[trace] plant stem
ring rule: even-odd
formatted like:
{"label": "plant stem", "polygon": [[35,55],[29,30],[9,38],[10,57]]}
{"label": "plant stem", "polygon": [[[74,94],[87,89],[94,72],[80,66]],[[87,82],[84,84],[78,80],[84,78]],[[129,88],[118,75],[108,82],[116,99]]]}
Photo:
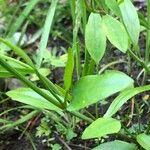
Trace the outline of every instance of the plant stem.
{"label": "plant stem", "polygon": [[85,109],[85,113],[89,114],[87,115],[91,117],[89,118],[92,118],[94,121],[96,119],[89,111]]}
{"label": "plant stem", "polygon": [[99,113],[98,108],[98,101],[95,105],[95,115],[98,120],[99,115],[98,111]]}
{"label": "plant stem", "polygon": [[148,124],[147,131],[146,129],[146,134],[149,134],[150,132],[150,120],[149,118]]}
{"label": "plant stem", "polygon": [[75,20],[73,32],[73,50],[75,54],[76,58],[76,67],[77,77],[79,80],[81,71],[80,58],[80,48],[79,44],[78,35],[79,28],[81,24],[81,15],[80,4],[80,0],[78,0],[76,1],[75,16]]}
{"label": "plant stem", "polygon": [[65,107],[62,101],[58,95],[60,95],[60,93],[52,82],[44,76],[39,73],[37,69],[35,69],[35,71],[37,75],[42,82],[42,83],[47,90],[56,98],[61,105],[65,108]]}
{"label": "plant stem", "polygon": [[30,81],[27,79],[15,69],[10,66],[9,64],[4,61],[5,60],[0,59],[0,64],[6,69],[14,75],[25,84],[32,89],[37,93],[43,97],[56,106],[62,109],[62,106],[56,101],[54,99],[44,92]]}
{"label": "plant stem", "polygon": [[135,106],[137,114],[138,128],[138,135],[141,131],[141,123],[140,110],[139,105],[135,100]]}
{"label": "plant stem", "polygon": [[92,123],[94,120],[76,111],[72,111],[74,112],[68,112],[75,116],[86,121],[90,123]]}
{"label": "plant stem", "polygon": [[[146,43],[145,58],[145,63],[148,64],[150,55],[150,29],[147,28]],[[150,0],[147,0],[147,22],[149,26],[150,24]],[[144,75],[143,80],[143,84],[144,84],[147,78],[147,72],[145,72]]]}
{"label": "plant stem", "polygon": [[[150,53],[150,29],[147,29],[147,33],[146,42],[146,48],[145,55],[145,59],[146,65],[149,61]],[[149,26],[150,24],[150,0],[147,0],[147,22]]]}
{"label": "plant stem", "polygon": [[150,69],[144,61],[142,60],[130,50],[128,50],[129,53],[132,57],[133,58],[146,70],[149,75],[150,73]]}
{"label": "plant stem", "polygon": [[120,61],[115,61],[108,64],[103,67],[99,72],[99,74],[100,74],[106,70],[108,68],[113,65],[123,63],[127,63],[127,62],[123,60],[118,60]]}

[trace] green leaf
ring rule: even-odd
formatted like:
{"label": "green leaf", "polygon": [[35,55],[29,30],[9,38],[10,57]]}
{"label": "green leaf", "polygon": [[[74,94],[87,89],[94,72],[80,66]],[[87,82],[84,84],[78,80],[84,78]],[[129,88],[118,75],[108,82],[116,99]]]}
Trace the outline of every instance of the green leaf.
{"label": "green leaf", "polygon": [[117,140],[111,142],[109,142],[102,144],[101,145],[94,148],[91,150],[137,150],[137,147],[133,144],[132,144],[125,142]]}
{"label": "green leaf", "polygon": [[[46,68],[40,68],[38,71],[39,73],[46,77],[47,76],[51,73],[50,69]],[[38,78],[37,74],[32,74],[30,79],[31,81],[35,81],[39,80],[39,76]]]}
{"label": "green leaf", "polygon": [[146,150],[150,150],[150,136],[147,135],[143,133],[144,134],[139,134],[136,139],[137,139],[137,142]]}
{"label": "green leaf", "polygon": [[0,42],[4,43],[6,45],[10,48],[18,55],[22,58],[23,58],[25,62],[33,68],[34,68],[34,65],[32,61],[28,55],[27,55],[25,51],[18,47],[14,45],[9,41],[0,37]]}
{"label": "green leaf", "polygon": [[121,15],[120,9],[116,0],[105,0],[105,2],[107,6],[116,16],[120,17]]}
{"label": "green leaf", "polygon": [[[9,91],[5,94],[10,97],[11,97],[11,99],[22,103],[27,104],[40,109],[46,109],[60,111],[60,109],[48,101],[37,93],[31,89],[29,88],[18,88],[18,89],[10,91]],[[42,90],[43,92],[47,94],[51,97],[54,98],[48,91],[44,90]]]}
{"label": "green leaf", "polygon": [[[31,73],[34,73],[34,69],[32,68],[28,65],[20,61],[10,57],[3,55],[0,54],[0,59],[5,59],[9,65],[10,65],[14,68],[17,69],[18,72],[24,75]],[[1,78],[6,77],[11,77],[14,75],[8,71],[0,65],[0,77],[3,77]]]}
{"label": "green leaf", "polygon": [[[1,66],[0,67],[0,78],[4,78],[13,77],[14,75],[13,74],[9,72]],[[18,72],[22,74],[23,75],[30,74],[28,73],[33,73],[34,71],[32,69],[24,68],[23,67],[19,68],[15,66],[13,67],[18,70]],[[13,66],[13,65],[12,64],[12,66]]]}
{"label": "green leaf", "polygon": [[68,51],[68,58],[65,70],[64,79],[64,86],[66,91],[68,91],[71,86],[72,82],[73,73],[74,65],[74,57],[73,50],[69,48]]}
{"label": "green leaf", "polygon": [[[62,106],[52,98],[50,97],[52,96],[50,96],[44,92],[38,87],[21,74],[15,69],[10,65],[2,59],[0,59],[0,65],[2,66],[10,72],[17,78],[21,81],[26,85],[32,89],[37,93],[49,101],[56,106],[60,108],[62,108]],[[36,70],[35,71],[38,73]],[[47,80],[50,82],[48,79]],[[44,78],[43,76],[42,78]]]}
{"label": "green leaf", "polygon": [[49,8],[45,22],[43,31],[39,46],[39,54],[37,58],[37,64],[39,68],[40,68],[42,61],[44,57],[44,53],[46,49],[49,37],[49,34],[51,30],[52,25],[54,18],[55,13],[58,0],[52,0],[51,3],[50,8]]}
{"label": "green leaf", "polygon": [[107,15],[103,17],[103,29],[107,37],[111,43],[121,51],[125,53],[127,51],[128,45],[128,36],[126,31],[122,23],[117,20],[114,18],[108,15]]}
{"label": "green leaf", "polygon": [[118,71],[106,71],[104,74],[100,75],[89,75],[81,78],[74,87],[73,90],[73,96],[70,104],[68,108],[68,110],[70,110],[71,111],[80,109],[97,102],[97,101],[102,100],[117,92],[121,91],[130,86],[133,86],[133,82],[134,82],[130,77],[123,73]]}
{"label": "green leaf", "polygon": [[132,3],[131,0],[123,0],[125,1],[121,2],[119,6],[121,11],[123,21],[128,32],[132,42],[133,42],[134,45],[137,45],[138,43],[139,36],[140,30],[140,24],[138,16],[136,9]]}
{"label": "green leaf", "polygon": [[14,122],[9,122],[11,123],[7,122],[7,124],[1,127],[0,126],[0,130],[2,130],[7,129],[7,130],[14,127],[19,125],[31,119],[36,116],[39,112],[40,111],[35,110],[33,111],[28,114],[24,116],[20,119],[18,119],[18,120]]}
{"label": "green leaf", "polygon": [[82,139],[99,138],[108,134],[111,134],[119,132],[120,128],[121,130],[121,125],[119,121],[115,119],[111,118],[100,118],[98,119],[88,126],[84,131],[82,137]]}
{"label": "green leaf", "polygon": [[99,62],[102,58],[105,52],[106,46],[106,38],[104,32],[103,34],[102,24],[102,20],[99,14],[91,13],[89,17],[88,22],[86,26],[85,35],[85,43],[88,51],[94,61],[98,64]]}
{"label": "green leaf", "polygon": [[109,107],[107,111],[104,116],[106,117],[110,117],[116,113],[122,106],[123,104],[127,102],[127,100],[128,100],[134,96],[140,93],[145,91],[149,91],[150,89],[150,85],[147,85],[145,86],[134,88],[124,90],[119,96],[115,98]]}
{"label": "green leaf", "polygon": [[33,8],[34,10],[35,5],[40,1],[38,0],[30,0],[27,4],[27,5],[20,15],[14,22],[14,24],[10,26],[10,30],[7,36],[7,37],[11,37],[20,27],[23,23],[24,21],[28,16],[32,10]]}

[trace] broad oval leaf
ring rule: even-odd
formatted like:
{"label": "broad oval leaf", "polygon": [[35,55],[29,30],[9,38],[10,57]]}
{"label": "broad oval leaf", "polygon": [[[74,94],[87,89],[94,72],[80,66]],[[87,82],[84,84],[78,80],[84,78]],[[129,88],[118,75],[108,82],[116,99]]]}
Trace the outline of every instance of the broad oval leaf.
{"label": "broad oval leaf", "polygon": [[147,135],[143,133],[144,134],[139,134],[136,139],[137,139],[137,142],[146,150],[150,150],[150,136]]}
{"label": "broad oval leaf", "polygon": [[103,17],[103,28],[106,35],[110,42],[121,51],[125,53],[127,51],[128,45],[128,36],[126,31],[122,23],[120,22],[116,19],[108,15],[107,15]]}
{"label": "broad oval leaf", "polygon": [[[11,99],[22,103],[27,104],[40,109],[47,109],[51,110],[60,111],[60,109],[48,101],[37,93],[31,89],[29,88],[17,88],[19,89],[12,90],[7,92],[6,95],[10,97]],[[45,92],[47,94],[49,94],[49,96],[53,97],[48,91],[44,90],[42,91]]]}
{"label": "broad oval leaf", "polygon": [[130,86],[133,86],[133,82],[134,82],[130,77],[123,73],[119,71],[106,71],[104,74],[100,75],[89,75],[81,78],[74,87],[73,90],[73,96],[70,104],[68,108],[69,111],[77,110],[85,107],[91,104],[95,103],[100,100],[102,100],[117,92],[121,91]]}
{"label": "broad oval leaf", "polygon": [[106,38],[104,32],[103,34],[102,25],[102,20],[100,15],[99,14],[91,13],[89,17],[88,22],[86,26],[85,35],[85,43],[88,51],[93,60],[98,64],[99,62],[102,58],[105,52],[106,46]]}
{"label": "broad oval leaf", "polygon": [[111,134],[119,132],[119,131],[121,128],[121,124],[118,120],[111,118],[100,118],[98,119],[88,126],[84,131],[82,137],[82,139],[99,138],[108,134]]}
{"label": "broad oval leaf", "polygon": [[123,104],[127,102],[127,100],[128,100],[134,96],[140,93],[145,91],[149,91],[150,89],[150,85],[146,85],[146,86],[134,88],[124,90],[118,97],[116,97],[109,107],[107,111],[104,116],[106,117],[110,117],[116,113],[122,106]]}
{"label": "broad oval leaf", "polygon": [[102,144],[101,145],[94,148],[91,150],[137,150],[137,147],[133,144],[122,141],[116,140],[115,141],[109,142]]}
{"label": "broad oval leaf", "polygon": [[121,11],[123,21],[125,25],[126,29],[128,32],[132,42],[133,42],[134,45],[137,45],[138,43],[139,36],[140,30],[140,24],[138,16],[136,9],[132,3],[131,0],[123,0],[125,1],[121,2],[119,6]]}

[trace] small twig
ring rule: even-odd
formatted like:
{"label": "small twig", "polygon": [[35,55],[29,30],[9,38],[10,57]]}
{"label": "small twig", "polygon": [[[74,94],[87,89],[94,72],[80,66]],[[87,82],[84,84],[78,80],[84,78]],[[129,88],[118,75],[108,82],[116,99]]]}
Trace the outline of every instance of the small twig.
{"label": "small twig", "polygon": [[132,121],[132,119],[134,111],[134,98],[132,98],[131,103],[131,112],[130,117],[131,115],[129,122],[127,123],[127,127],[129,127]]}
{"label": "small twig", "polygon": [[61,138],[57,132],[55,132],[56,135],[58,139],[67,149],[68,150],[72,150],[66,142]]}
{"label": "small twig", "polygon": [[87,150],[91,150],[91,148],[85,146],[73,144],[70,143],[69,145],[76,147],[78,147],[82,149],[83,149],[83,148]]}

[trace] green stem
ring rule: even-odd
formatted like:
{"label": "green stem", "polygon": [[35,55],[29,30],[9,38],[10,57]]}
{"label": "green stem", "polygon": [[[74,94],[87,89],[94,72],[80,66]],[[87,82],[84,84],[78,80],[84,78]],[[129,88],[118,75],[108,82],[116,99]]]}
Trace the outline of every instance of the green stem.
{"label": "green stem", "polygon": [[94,120],[96,120],[96,119],[89,111],[85,109],[85,113],[91,118]]}
{"label": "green stem", "polygon": [[81,23],[81,15],[80,4],[80,0],[78,0],[76,1],[75,16],[75,20],[73,32],[73,50],[75,54],[76,58],[76,67],[77,77],[79,80],[81,71],[80,60],[80,49],[79,45],[78,34]]}
{"label": "green stem", "polygon": [[[145,58],[145,63],[148,64],[150,55],[150,29],[147,28],[146,43]],[[147,0],[147,22],[149,26],[150,24],[150,0]],[[147,72],[144,73],[142,84],[143,83],[144,85],[147,78]]]}
{"label": "green stem", "polygon": [[66,108],[62,101],[58,95],[60,95],[60,93],[56,88],[54,84],[53,86],[53,83],[44,76],[39,73],[37,69],[35,69],[37,75],[42,82],[42,83],[47,90],[53,95],[64,108]]}
{"label": "green stem", "polygon": [[121,60],[117,61],[119,60],[112,62],[104,66],[99,72],[99,74],[100,74],[106,70],[108,68],[113,65],[123,63],[127,63],[127,62],[123,60]]}
{"label": "green stem", "polygon": [[13,74],[20,80],[29,87],[31,88],[40,95],[49,101],[56,106],[62,109],[62,106],[56,101],[51,97],[44,92],[39,88],[36,86],[30,81],[23,76],[21,76],[23,75],[19,73],[16,69],[12,68],[9,64],[4,61],[5,60],[0,59],[0,65],[2,65],[6,69]]}
{"label": "green stem", "polygon": [[93,74],[95,67],[95,62],[92,58],[91,60],[88,68],[88,72],[87,73],[88,75]]}
{"label": "green stem", "polygon": [[72,112],[68,112],[75,116],[86,121],[90,123],[92,123],[94,120],[76,111]]}
{"label": "green stem", "polygon": [[150,119],[149,119],[147,128],[146,133],[147,134],[149,134],[150,132]]}
{"label": "green stem", "polygon": [[135,100],[135,106],[137,114],[138,128],[138,134],[142,133],[141,132],[141,123],[140,110],[139,105]]}
{"label": "green stem", "polygon": [[[146,42],[146,48],[145,55],[145,59],[146,65],[149,61],[150,53],[150,29],[147,29],[147,33]],[[148,25],[150,25],[150,0],[147,0],[147,16],[148,14],[147,19]]]}
{"label": "green stem", "polygon": [[130,50],[128,50],[129,53],[132,57],[133,58],[146,70],[149,75],[150,73],[150,68],[146,65],[148,64],[144,64],[146,63],[142,60]]}
{"label": "green stem", "polygon": [[98,101],[95,105],[95,115],[98,120],[99,116],[99,114],[98,111],[99,113],[98,108]]}

